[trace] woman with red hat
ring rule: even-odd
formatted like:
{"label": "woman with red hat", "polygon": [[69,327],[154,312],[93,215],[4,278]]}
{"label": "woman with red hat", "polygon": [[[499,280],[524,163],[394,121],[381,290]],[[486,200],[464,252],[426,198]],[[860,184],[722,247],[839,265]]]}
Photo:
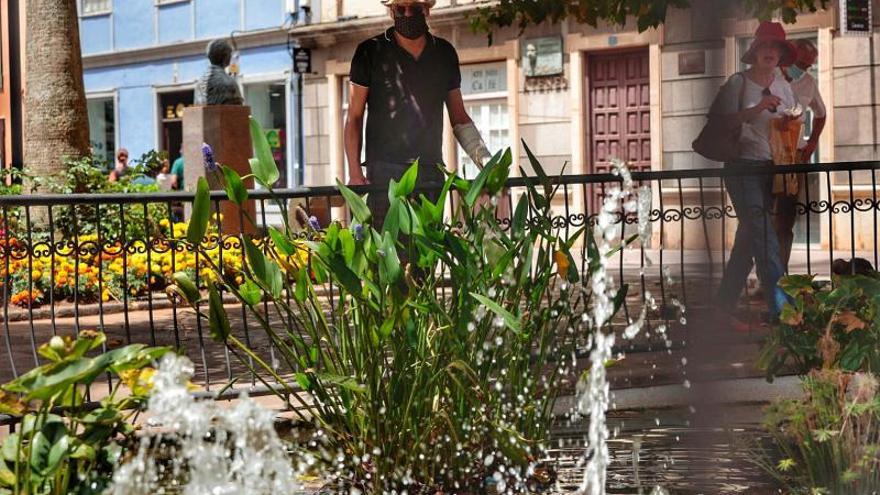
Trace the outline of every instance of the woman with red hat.
{"label": "woman with red hat", "polygon": [[[770,124],[775,119],[784,118],[785,111],[796,108],[796,101],[791,86],[779,70],[779,66],[792,64],[796,57],[796,49],[787,39],[781,23],[762,22],[758,28],[753,42],[741,60],[750,66],[747,70],[731,76],[721,89],[710,111],[710,118],[726,118],[735,125],[741,125],[735,159],[725,163],[725,167],[749,167],[773,164],[770,142]],[[748,175],[725,178],[725,186],[739,221],[733,247],[718,293],[717,302],[735,329],[747,328],[732,315],[754,264],[768,305],[771,320],[776,319],[787,299],[784,293],[777,285],[784,271],[780,256],[780,246],[770,215],[773,203],[772,189],[773,177],[769,175]]]}

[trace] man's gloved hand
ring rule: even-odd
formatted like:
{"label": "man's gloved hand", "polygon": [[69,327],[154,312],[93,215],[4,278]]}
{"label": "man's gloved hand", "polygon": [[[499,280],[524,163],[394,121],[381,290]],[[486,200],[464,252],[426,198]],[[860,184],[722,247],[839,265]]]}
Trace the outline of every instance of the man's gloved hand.
{"label": "man's gloved hand", "polygon": [[480,168],[493,157],[492,156],[485,144],[478,130],[472,121],[465,124],[454,125],[453,132],[458,142],[475,164]]}

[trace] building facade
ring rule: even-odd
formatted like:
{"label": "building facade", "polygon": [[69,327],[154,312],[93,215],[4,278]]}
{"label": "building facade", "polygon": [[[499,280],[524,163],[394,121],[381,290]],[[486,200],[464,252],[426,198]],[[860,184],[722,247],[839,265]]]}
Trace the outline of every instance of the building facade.
{"label": "building facade", "polygon": [[297,136],[294,85],[288,29],[297,20],[298,3],[287,0],[79,0],[85,87],[87,92],[91,140],[94,153],[112,162],[116,149],[126,147],[133,158],[153,149],[167,151],[172,160],[179,156],[182,140],[182,110],[193,103],[195,83],[209,65],[204,53],[208,42],[217,38],[231,38],[238,52],[234,61],[247,105],[251,106],[253,114],[273,137],[272,144],[282,177],[278,185],[293,186],[300,169],[294,153]]}
{"label": "building facade", "polygon": [[[699,132],[717,90],[729,76],[745,68],[740,61],[759,22],[742,15],[728,0],[693,0],[691,9],[670,11],[664,26],[639,33],[632,21],[624,27],[604,25],[595,28],[570,22],[495,32],[491,46],[485,35],[471,32],[469,18],[476,8],[487,5],[463,0],[438,0],[429,20],[434,34],[449,39],[459,52],[463,79],[462,88],[468,109],[492,151],[511,145],[516,168],[530,169],[520,139],[525,141],[550,172],[592,173],[609,171],[611,158],[621,158],[637,170],[678,170],[721,166],[692,152],[691,143]],[[821,53],[813,72],[828,108],[827,123],[814,161],[878,160],[880,116],[877,112],[880,47],[878,36],[842,36],[838,2],[829,2],[829,9],[800,15],[796,24],[785,25],[790,37],[813,39]],[[313,50],[315,73],[306,77],[303,106],[307,184],[327,184],[345,175],[342,130],[347,104],[347,76],[356,44],[392,25],[379,0],[342,0],[324,3],[320,24],[292,26],[293,38]],[[831,240],[840,248],[849,244],[850,220],[835,222],[826,215],[812,215],[812,241],[825,245]],[[831,175],[815,178],[813,200],[827,200],[849,195],[848,178]],[[445,135],[445,159],[448,166],[468,173],[470,165],[447,128]],[[855,175],[854,194],[861,197],[872,194],[871,175]],[[700,192],[696,183],[684,183],[684,202],[697,205]],[[869,234],[870,214],[856,220],[856,228]],[[872,235],[856,235],[857,249],[867,249]],[[664,239],[671,244],[704,242],[702,234],[694,239]],[[679,203],[678,190],[663,199],[665,206]],[[573,204],[590,210],[590,198],[578,198]],[[720,189],[716,187],[710,201],[721,201]],[[677,236],[678,228],[669,228],[666,235]],[[880,12],[880,1],[874,0],[874,12]],[[807,228],[801,221],[800,237]]]}
{"label": "building facade", "polygon": [[[720,166],[693,153],[690,146],[703,124],[714,95],[726,78],[745,67],[739,62],[758,23],[736,12],[735,3],[725,0],[693,0],[691,9],[670,11],[664,26],[639,33],[633,21],[622,27],[603,25],[592,27],[569,22],[495,32],[491,46],[485,35],[471,32],[469,17],[486,2],[438,0],[429,20],[434,34],[449,39],[458,50],[463,78],[462,90],[470,113],[493,151],[511,145],[516,167],[529,168],[520,140],[525,140],[549,172],[588,173],[608,171],[611,158],[622,158],[639,170],[672,170]],[[114,149],[125,145],[135,157],[149,149],[161,149],[176,157],[180,141],[180,110],[191,102],[195,81],[205,69],[204,46],[212,38],[232,36],[238,49],[238,76],[252,113],[271,133],[284,185],[326,185],[346,176],[341,132],[347,107],[349,62],[357,44],[391,26],[391,21],[380,0],[80,0],[85,77],[94,150],[111,160]],[[820,50],[815,73],[828,110],[827,126],[814,159],[822,162],[878,159],[880,116],[877,111],[880,46],[878,35],[853,37],[840,34],[839,2],[829,2],[829,9],[801,15],[796,24],[785,26],[790,36],[812,38]],[[850,222],[829,227],[830,217],[813,215],[814,242],[828,243],[833,232],[838,246],[849,238]],[[444,150],[446,165],[471,175],[473,168],[446,126]],[[294,44],[312,49],[312,73],[303,77],[301,94],[289,51]],[[819,178],[810,186],[824,199],[849,192],[848,184],[831,174]],[[872,194],[871,176],[854,175],[855,196]],[[685,184],[684,202],[694,202],[699,192],[695,184]],[[298,164],[298,139],[302,139],[304,164]],[[589,210],[589,197],[575,202]],[[676,197],[662,198],[667,206],[680,200]],[[874,12],[880,12],[880,0],[874,0]]]}

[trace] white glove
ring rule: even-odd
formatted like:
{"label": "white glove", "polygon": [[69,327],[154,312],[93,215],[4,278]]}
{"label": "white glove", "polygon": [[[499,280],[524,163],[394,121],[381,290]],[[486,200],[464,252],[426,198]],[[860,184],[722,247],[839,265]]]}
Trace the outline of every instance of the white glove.
{"label": "white glove", "polygon": [[454,125],[453,131],[454,135],[461,146],[476,165],[480,168],[493,157],[492,156],[473,122],[463,124]]}

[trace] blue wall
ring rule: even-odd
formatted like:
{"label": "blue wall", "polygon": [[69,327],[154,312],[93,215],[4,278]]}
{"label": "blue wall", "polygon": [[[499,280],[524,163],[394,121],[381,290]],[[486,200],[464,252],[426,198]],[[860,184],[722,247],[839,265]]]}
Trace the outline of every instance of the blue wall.
{"label": "blue wall", "polygon": [[80,27],[81,44],[83,53],[87,54],[105,52],[112,50],[111,27],[112,17],[109,13],[105,15],[83,18]]}
{"label": "blue wall", "polygon": [[246,30],[262,29],[280,25],[279,19],[283,20],[284,0],[245,0],[245,21],[244,25]]}
{"label": "blue wall", "polygon": [[194,38],[193,33],[193,23],[192,2],[187,2],[158,6],[158,38],[160,44],[166,44],[174,42],[190,40]]}
{"label": "blue wall", "polygon": [[[114,0],[112,14],[82,18],[80,28],[83,53],[89,54],[146,47],[196,39],[204,39],[228,35],[234,30],[249,30],[264,29],[281,26],[285,22],[284,13],[285,0],[189,0],[177,3],[156,6],[155,0]],[[195,17],[195,33],[192,25]]]}
{"label": "blue wall", "polygon": [[[120,66],[87,69],[83,74],[87,93],[117,91],[118,137],[117,146],[126,147],[134,157],[157,147],[158,123],[157,119],[158,105],[156,87],[182,83],[191,83],[204,73],[208,63],[203,55]],[[242,50],[240,59],[242,75],[254,74],[281,73],[290,68],[291,61],[285,45],[274,45]],[[176,71],[177,81],[173,80]]]}
{"label": "blue wall", "polygon": [[[242,30],[241,0],[196,0],[195,8],[196,16],[196,38],[209,38],[227,36],[234,30]],[[276,26],[280,24],[278,18],[274,20]]]}
{"label": "blue wall", "polygon": [[113,8],[114,36],[114,49],[118,50],[149,46],[155,44],[156,38],[154,31],[154,20],[155,6],[152,0],[115,0]]}

